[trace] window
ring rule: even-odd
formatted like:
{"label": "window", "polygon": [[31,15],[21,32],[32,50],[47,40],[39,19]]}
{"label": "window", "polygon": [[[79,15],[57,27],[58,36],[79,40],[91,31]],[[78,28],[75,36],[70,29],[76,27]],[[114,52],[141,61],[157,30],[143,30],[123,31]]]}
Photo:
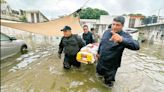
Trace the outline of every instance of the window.
{"label": "window", "polygon": [[135,23],[135,19],[130,19],[129,22],[129,27],[132,28],[134,27]]}
{"label": "window", "polygon": [[34,24],[34,13],[31,13],[32,24],[33,22]]}
{"label": "window", "polygon": [[37,22],[39,23],[40,22],[39,17],[39,13],[36,14],[37,18]]}
{"label": "window", "polygon": [[1,34],[0,40],[3,41],[10,41],[10,38],[8,36]]}

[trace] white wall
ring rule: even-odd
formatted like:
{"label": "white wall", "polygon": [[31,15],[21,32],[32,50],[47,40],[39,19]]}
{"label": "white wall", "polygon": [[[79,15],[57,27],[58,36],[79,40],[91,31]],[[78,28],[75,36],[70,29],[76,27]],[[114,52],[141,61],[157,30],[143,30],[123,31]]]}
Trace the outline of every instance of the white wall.
{"label": "white wall", "polygon": [[141,19],[140,18],[136,18],[135,20],[135,24],[134,27],[137,27],[141,25]]}
{"label": "white wall", "polygon": [[124,16],[125,18],[124,28],[128,28],[129,26],[130,17],[128,16]]}
{"label": "white wall", "polygon": [[113,20],[113,18],[117,17],[115,16],[105,15],[101,15],[100,18],[100,24],[111,24]]}
{"label": "white wall", "polygon": [[45,19],[44,15],[43,17],[41,13],[39,13],[39,18],[41,23],[42,22],[47,21],[47,19]]}
{"label": "white wall", "polygon": [[94,27],[94,26],[97,22],[99,20],[93,19],[80,19],[80,22],[81,26],[86,25],[88,25],[89,29],[93,27]]}
{"label": "white wall", "polygon": [[37,23],[37,13],[39,13],[39,22],[43,22],[48,20],[44,18],[46,17],[42,16],[43,15],[39,12],[26,12],[26,17],[28,22],[32,22],[31,13],[34,13],[34,23]]}
{"label": "white wall", "polygon": [[[16,37],[18,39],[24,40],[25,42],[28,46],[29,50],[44,46],[46,45],[44,44],[50,44],[55,46],[59,44],[60,40],[56,38],[58,36],[47,36],[39,34],[29,32],[25,31],[12,28],[4,26],[1,25],[1,32],[11,37]],[[60,36],[59,38],[61,38]],[[12,21],[11,22],[12,24]]]}
{"label": "white wall", "polygon": [[[113,19],[118,16],[103,15],[101,15],[100,20],[100,24],[108,24],[106,25],[112,24]],[[129,25],[129,21],[130,17],[128,16],[124,16],[125,20],[124,27],[128,27]]]}
{"label": "white wall", "polygon": [[26,17],[28,22],[32,22],[31,15],[31,13],[26,13]]}
{"label": "white wall", "polygon": [[1,18],[4,19],[14,20],[19,21],[19,15],[14,14],[12,13],[12,9],[10,7],[8,3],[1,3]]}

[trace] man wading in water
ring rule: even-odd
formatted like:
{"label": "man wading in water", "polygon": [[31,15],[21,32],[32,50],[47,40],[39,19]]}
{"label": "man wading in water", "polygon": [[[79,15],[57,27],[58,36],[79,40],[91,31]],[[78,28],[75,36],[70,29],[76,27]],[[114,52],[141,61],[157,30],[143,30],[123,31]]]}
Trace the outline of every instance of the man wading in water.
{"label": "man wading in water", "polygon": [[80,50],[84,45],[85,47],[85,44],[81,38],[77,35],[72,34],[71,29],[71,27],[67,26],[66,26],[60,31],[63,31],[64,36],[63,36],[59,45],[59,49],[58,54],[59,58],[61,58],[62,51],[64,50],[65,57],[64,58],[63,67],[66,69],[70,69],[72,65],[79,68],[81,64],[76,59],[76,55]]}
{"label": "man wading in water", "polygon": [[113,85],[112,81],[115,81],[115,75],[117,71],[118,67],[120,67],[121,62],[122,54],[125,48],[127,48],[133,50],[139,50],[139,43],[135,40],[133,40],[131,36],[127,33],[122,30],[125,21],[124,17],[120,16],[115,18],[114,17],[112,24],[112,28],[107,30],[103,35],[103,37],[102,37],[98,51],[97,57],[99,58],[98,63],[96,67],[96,70],[99,75],[103,76],[105,80],[105,84],[111,87]]}

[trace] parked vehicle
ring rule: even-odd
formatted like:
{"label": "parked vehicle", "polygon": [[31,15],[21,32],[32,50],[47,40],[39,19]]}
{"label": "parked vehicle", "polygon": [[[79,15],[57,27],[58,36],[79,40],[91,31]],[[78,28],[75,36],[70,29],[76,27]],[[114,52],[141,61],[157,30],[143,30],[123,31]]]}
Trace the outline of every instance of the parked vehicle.
{"label": "parked vehicle", "polygon": [[20,52],[23,54],[27,52],[27,48],[28,48],[26,44],[23,40],[18,40],[14,37],[11,37],[3,33],[0,33],[1,49],[0,47],[1,51],[0,49],[1,53],[1,60],[14,55]]}

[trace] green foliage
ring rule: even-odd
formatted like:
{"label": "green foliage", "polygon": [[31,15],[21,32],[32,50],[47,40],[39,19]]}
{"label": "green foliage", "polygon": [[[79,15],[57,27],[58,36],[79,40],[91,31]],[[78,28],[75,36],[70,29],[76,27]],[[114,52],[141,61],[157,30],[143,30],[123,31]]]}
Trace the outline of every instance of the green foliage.
{"label": "green foliage", "polygon": [[20,21],[25,22],[27,22],[27,18],[24,16],[23,15],[20,19]]}
{"label": "green foliage", "polygon": [[109,15],[107,11],[98,9],[96,8],[94,8],[94,9],[89,7],[85,9],[82,9],[79,13],[81,19],[99,19],[101,15]]}

